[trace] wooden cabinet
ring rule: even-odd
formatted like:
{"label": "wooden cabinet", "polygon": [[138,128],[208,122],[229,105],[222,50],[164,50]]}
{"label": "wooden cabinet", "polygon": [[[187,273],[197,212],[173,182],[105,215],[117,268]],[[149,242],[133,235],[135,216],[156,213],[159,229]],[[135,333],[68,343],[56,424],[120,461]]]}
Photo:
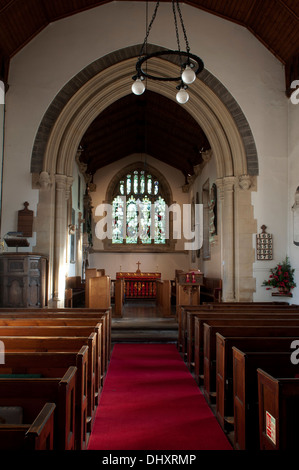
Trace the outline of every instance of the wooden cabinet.
{"label": "wooden cabinet", "polygon": [[4,253],[0,255],[0,307],[15,308],[40,308],[46,306],[47,292],[47,258],[43,255],[31,253]]}

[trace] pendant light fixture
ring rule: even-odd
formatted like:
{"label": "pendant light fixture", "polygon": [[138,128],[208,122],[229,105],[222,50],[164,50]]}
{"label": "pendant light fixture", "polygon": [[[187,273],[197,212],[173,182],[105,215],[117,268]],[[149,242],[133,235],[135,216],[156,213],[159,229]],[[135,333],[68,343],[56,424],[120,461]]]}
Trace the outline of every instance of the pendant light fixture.
{"label": "pendant light fixture", "polygon": [[[191,53],[183,20],[178,0],[172,0],[172,8],[177,44],[177,50],[163,50],[149,54],[146,53],[147,40],[154,21],[156,17],[158,8],[160,3],[158,0],[155,7],[152,18],[147,29],[145,38],[139,54],[139,57],[136,64],[136,74],[132,77],[134,81],[132,88],[132,92],[136,95],[140,95],[144,92],[146,87],[144,83],[145,79],[172,82],[180,82],[177,86],[176,100],[181,104],[186,103],[189,99],[188,86],[194,82],[198,74],[203,70],[204,66],[203,61],[197,56]],[[172,57],[175,64],[177,64],[179,69],[176,76],[166,76],[156,75],[148,73],[146,65],[150,59],[163,56],[169,59]],[[186,51],[181,50],[177,15],[179,18],[180,25],[184,36]],[[146,70],[143,69],[144,65]]]}

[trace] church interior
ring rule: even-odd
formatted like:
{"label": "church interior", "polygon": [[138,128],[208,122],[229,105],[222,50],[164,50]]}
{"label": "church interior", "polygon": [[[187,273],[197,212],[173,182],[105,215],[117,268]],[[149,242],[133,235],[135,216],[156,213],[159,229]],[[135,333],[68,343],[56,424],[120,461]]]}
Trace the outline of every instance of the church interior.
{"label": "church interior", "polygon": [[2,0],[0,8],[0,448],[24,450],[194,450],[294,450],[298,441],[299,377],[299,4],[294,0],[231,0],[156,1],[32,0],[25,2]]}

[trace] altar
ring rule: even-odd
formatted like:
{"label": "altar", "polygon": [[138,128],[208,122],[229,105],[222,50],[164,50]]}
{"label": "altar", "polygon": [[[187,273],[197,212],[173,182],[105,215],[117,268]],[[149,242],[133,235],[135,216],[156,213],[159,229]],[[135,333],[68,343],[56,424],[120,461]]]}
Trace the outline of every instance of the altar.
{"label": "altar", "polygon": [[[124,282],[124,295],[127,300],[132,299],[156,299],[156,281],[161,279],[161,273],[153,272],[141,272],[138,268],[135,272],[116,272],[116,280],[122,279]],[[138,265],[141,263],[137,263]]]}

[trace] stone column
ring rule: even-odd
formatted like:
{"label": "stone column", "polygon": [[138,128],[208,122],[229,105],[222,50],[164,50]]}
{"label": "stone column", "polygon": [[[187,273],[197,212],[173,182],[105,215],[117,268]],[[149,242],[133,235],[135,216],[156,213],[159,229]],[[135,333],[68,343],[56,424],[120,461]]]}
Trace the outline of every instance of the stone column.
{"label": "stone column", "polygon": [[234,221],[235,217],[234,204],[234,194],[236,181],[236,177],[230,176],[232,177],[225,177],[217,180],[216,182],[219,192],[220,227],[222,274],[223,285],[222,300],[225,301],[235,301],[235,229]]}
{"label": "stone column", "polygon": [[235,190],[235,256],[236,278],[236,300],[241,301],[253,301],[253,294],[256,289],[256,282],[253,276],[253,264],[255,261],[255,250],[253,246],[253,241],[257,232],[257,223],[254,217],[254,211],[251,199],[252,191],[256,190],[255,182],[255,178],[248,175],[240,175]]}
{"label": "stone column", "polygon": [[54,248],[54,284],[53,307],[64,307],[65,289],[66,264],[67,260],[67,255],[66,251],[67,247],[67,201],[69,196],[73,178],[65,175],[57,174],[55,176],[55,217]]}
{"label": "stone column", "polygon": [[33,250],[48,257],[48,283],[47,304],[51,306],[51,301],[53,293],[53,285],[54,241],[55,203],[55,186],[51,177],[48,172],[44,171],[38,175],[34,175],[33,182],[33,189],[39,189],[39,200],[37,206],[36,216],[34,219],[33,231],[36,232],[36,245]]}

